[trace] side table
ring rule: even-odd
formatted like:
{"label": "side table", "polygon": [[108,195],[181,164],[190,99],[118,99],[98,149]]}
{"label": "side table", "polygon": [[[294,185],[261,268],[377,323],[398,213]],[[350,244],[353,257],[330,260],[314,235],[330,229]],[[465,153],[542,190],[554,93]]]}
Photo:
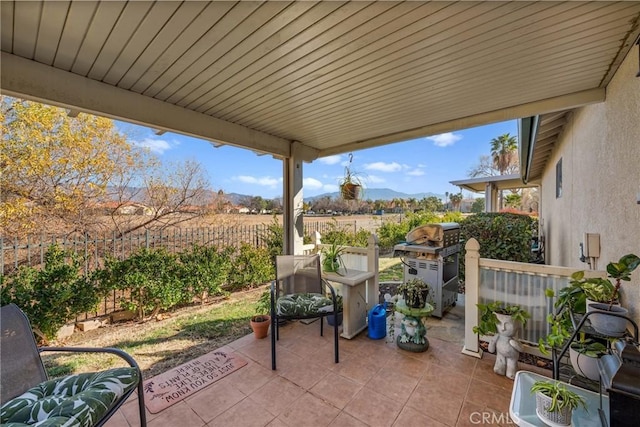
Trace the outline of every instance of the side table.
{"label": "side table", "polygon": [[426,323],[427,319],[434,310],[434,307],[427,302],[423,308],[411,308],[407,306],[403,300],[399,300],[395,307],[395,311],[404,315],[401,325],[401,330],[396,339],[396,344],[402,349],[414,352],[423,352],[427,350],[429,346],[429,342],[426,336]]}
{"label": "side table", "polygon": [[354,337],[363,330],[367,328],[367,309],[378,302],[372,298],[378,298],[378,291],[373,288],[373,282],[374,273],[352,269],[345,270],[341,269],[339,273],[334,273],[322,272],[323,278],[331,282],[339,283],[342,285],[343,297],[343,331],[341,335],[344,338],[350,339]]}

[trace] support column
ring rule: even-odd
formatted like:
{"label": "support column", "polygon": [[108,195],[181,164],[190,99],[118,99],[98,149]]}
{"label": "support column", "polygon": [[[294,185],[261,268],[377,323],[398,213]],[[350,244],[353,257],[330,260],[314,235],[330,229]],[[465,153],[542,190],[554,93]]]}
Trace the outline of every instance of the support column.
{"label": "support column", "polygon": [[485,212],[499,212],[498,201],[498,191],[496,186],[492,183],[487,183],[485,187]]}
{"label": "support column", "polygon": [[478,242],[474,237],[468,240],[465,246],[466,255],[465,256],[465,329],[464,346],[461,353],[479,358],[482,358],[482,351],[479,347],[477,334],[473,332],[473,327],[477,325],[478,321],[478,309],[476,305],[478,303],[479,283],[479,261],[480,257],[479,252],[480,247]]}
{"label": "support column", "polygon": [[290,157],[284,159],[283,164],[283,225],[284,233],[283,248],[284,254],[303,254],[303,236],[304,232],[303,221],[303,161],[300,155],[299,150],[300,143],[295,142],[291,144],[291,152]]}

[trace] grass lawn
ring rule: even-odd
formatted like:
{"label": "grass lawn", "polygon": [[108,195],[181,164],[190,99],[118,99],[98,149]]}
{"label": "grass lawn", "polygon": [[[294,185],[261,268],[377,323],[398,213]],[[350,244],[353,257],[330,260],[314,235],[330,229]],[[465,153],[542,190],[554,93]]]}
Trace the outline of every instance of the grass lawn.
{"label": "grass lawn", "polygon": [[[158,321],[120,323],[87,332],[76,333],[63,345],[90,347],[116,347],[124,350],[133,356],[142,369],[144,378],[149,378],[225,345],[252,332],[248,320],[255,312],[255,307],[258,299],[267,286],[252,290],[234,293],[228,300],[204,306],[197,306],[180,309],[170,313],[168,317]],[[122,366],[123,362],[115,356],[90,354],[86,355],[68,355],[61,353],[44,353],[43,359],[51,377],[67,375],[71,373],[89,372],[117,366]],[[399,258],[380,257],[379,261],[380,281],[402,280],[402,265]]]}

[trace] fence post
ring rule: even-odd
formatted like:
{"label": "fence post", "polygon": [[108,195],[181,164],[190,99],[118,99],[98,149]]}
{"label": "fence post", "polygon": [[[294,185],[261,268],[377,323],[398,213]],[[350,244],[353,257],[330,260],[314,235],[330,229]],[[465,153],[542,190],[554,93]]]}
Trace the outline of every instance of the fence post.
{"label": "fence post", "polygon": [[480,246],[476,239],[472,238],[467,241],[465,248],[466,252],[465,259],[465,329],[464,346],[461,353],[479,358],[482,358],[482,352],[479,347],[477,334],[473,333],[473,327],[478,323],[478,309],[476,305],[478,303],[479,285],[479,262],[480,256],[479,252]]}

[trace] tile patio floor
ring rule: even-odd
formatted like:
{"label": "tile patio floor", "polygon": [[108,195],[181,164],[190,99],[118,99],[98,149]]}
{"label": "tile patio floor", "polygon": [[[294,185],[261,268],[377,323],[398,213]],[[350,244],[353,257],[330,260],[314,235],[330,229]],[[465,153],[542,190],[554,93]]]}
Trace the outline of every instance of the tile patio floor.
{"label": "tile patio floor", "polygon": [[[340,339],[340,364],[333,363],[332,328],[325,328],[325,336],[320,338],[318,322],[306,325],[297,322],[282,327],[278,344],[278,371],[271,371],[270,339],[257,340],[250,334],[230,344],[228,349],[248,359],[248,365],[157,414],[146,413],[149,427],[166,426],[192,427],[209,426],[249,427],[254,426],[403,426],[448,426],[509,425],[508,410],[513,381],[493,373],[494,355],[488,354],[479,359],[461,354],[461,325],[464,321],[464,307],[460,304],[442,319],[429,319],[428,338],[431,346],[425,353],[410,353],[385,340],[370,340],[365,331],[352,340]],[[139,426],[136,399],[128,403],[107,423],[108,427]],[[550,372],[521,364],[520,369],[532,370],[550,376]],[[496,422],[482,423],[483,416]]]}

